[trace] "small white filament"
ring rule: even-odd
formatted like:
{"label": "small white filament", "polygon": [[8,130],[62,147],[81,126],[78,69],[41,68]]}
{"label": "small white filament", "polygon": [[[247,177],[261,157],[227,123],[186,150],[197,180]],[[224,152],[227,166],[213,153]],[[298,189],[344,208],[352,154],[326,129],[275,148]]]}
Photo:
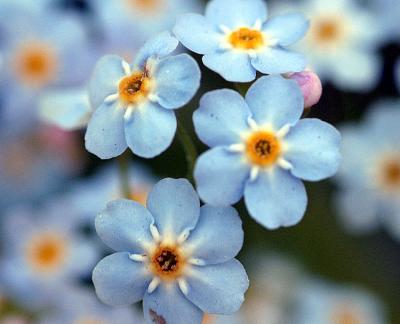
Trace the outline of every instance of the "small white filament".
{"label": "small white filament", "polygon": [[178,279],[178,284],[180,289],[184,295],[187,295],[189,291],[189,287],[188,284],[186,280],[181,278],[182,279]]}
{"label": "small white filament", "polygon": [[187,261],[191,264],[199,266],[203,266],[205,265],[205,261],[201,259],[197,258],[191,258]]}
{"label": "small white filament", "polygon": [[129,254],[129,258],[134,261],[139,262],[144,262],[147,258],[147,256],[138,254]]}
{"label": "small white filament", "polygon": [[260,168],[258,166],[254,166],[251,168],[250,175],[250,181],[252,182],[256,180],[259,174]]}
{"label": "small white filament", "polygon": [[150,283],[148,287],[148,293],[150,294],[157,288],[161,281],[160,278],[156,277],[154,277]]}
{"label": "small white filament", "polygon": [[160,233],[159,232],[157,228],[154,224],[151,224],[150,227],[150,231],[153,238],[156,243],[159,243],[161,239]]}
{"label": "small white filament", "polygon": [[245,145],[242,143],[236,143],[238,144],[233,144],[228,147],[228,150],[231,152],[236,153],[240,153],[245,151]]}
{"label": "small white filament", "polygon": [[108,96],[104,99],[104,102],[107,104],[111,104],[113,103],[118,99],[119,95],[118,93],[113,93],[115,94],[112,94]]}
{"label": "small white filament", "polygon": [[283,158],[279,158],[277,162],[280,167],[286,170],[289,170],[293,168],[293,165],[288,161]]}
{"label": "small white filament", "polygon": [[124,71],[125,75],[130,76],[131,74],[131,70],[130,66],[126,61],[122,61],[122,67]]}

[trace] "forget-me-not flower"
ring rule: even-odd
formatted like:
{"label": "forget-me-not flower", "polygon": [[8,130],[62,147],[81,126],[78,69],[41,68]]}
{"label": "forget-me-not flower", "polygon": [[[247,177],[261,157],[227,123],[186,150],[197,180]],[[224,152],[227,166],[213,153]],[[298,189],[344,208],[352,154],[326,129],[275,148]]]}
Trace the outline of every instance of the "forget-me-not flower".
{"label": "forget-me-not flower", "polygon": [[163,179],[154,186],[147,200],[147,209],[135,202],[128,200],[117,200],[110,203],[105,210],[96,217],[96,230],[103,241],[110,247],[118,252],[106,257],[98,263],[93,272],[93,280],[97,294],[102,301],[111,305],[127,305],[142,300],[146,323],[172,323],[176,324],[201,323],[203,312],[229,314],[238,310],[244,299],[244,293],[248,287],[248,278],[242,265],[234,257],[243,245],[243,232],[237,212],[231,207],[215,207],[207,205],[201,207],[197,193],[186,179]]}
{"label": "forget-me-not flower", "polygon": [[308,28],[308,22],[302,14],[292,13],[267,19],[267,8],[265,2],[261,0],[212,0],[207,4],[205,16],[194,14],[185,14],[178,18],[177,23],[174,28],[174,33],[184,46],[195,52],[203,55],[203,63],[212,70],[218,73],[228,81],[247,82],[254,80],[256,75],[256,71],[266,74],[273,74],[302,71],[305,67],[305,61],[303,55],[290,51],[286,47],[293,44],[303,37]]}
{"label": "forget-me-not flower", "polygon": [[370,232],[382,224],[395,238],[400,239],[400,134],[398,126],[400,122],[400,100],[384,100],[373,105],[366,116],[364,121],[359,125],[350,124],[340,128],[343,135],[343,162],[336,177],[341,189],[336,200],[340,218],[346,230],[352,233],[359,234]]}
{"label": "forget-me-not flower", "polygon": [[194,114],[194,123],[196,132],[202,141],[212,148],[200,156],[195,167],[194,175],[200,197],[206,202],[215,205],[229,205],[238,202],[243,195],[250,215],[267,228],[273,229],[283,226],[290,226],[299,222],[305,211],[307,203],[306,191],[301,180],[317,181],[333,175],[338,168],[340,158],[339,149],[340,135],[334,127],[317,119],[300,119],[304,109],[303,96],[295,81],[287,80],[280,76],[263,76],[252,85],[244,98],[235,91],[227,89],[212,91],[202,97],[199,108]]}
{"label": "forget-me-not flower", "polygon": [[199,87],[200,79],[200,70],[193,58],[186,54],[166,57],[178,47],[178,40],[166,32],[149,40],[141,49],[132,65],[117,56],[106,56],[99,60],[89,84],[89,98],[95,110],[89,122],[85,137],[86,149],[103,159],[111,158],[120,155],[128,147],[137,155],[148,158],[158,155],[168,148],[173,139],[177,125],[175,114],[173,110],[184,106],[194,95]]}

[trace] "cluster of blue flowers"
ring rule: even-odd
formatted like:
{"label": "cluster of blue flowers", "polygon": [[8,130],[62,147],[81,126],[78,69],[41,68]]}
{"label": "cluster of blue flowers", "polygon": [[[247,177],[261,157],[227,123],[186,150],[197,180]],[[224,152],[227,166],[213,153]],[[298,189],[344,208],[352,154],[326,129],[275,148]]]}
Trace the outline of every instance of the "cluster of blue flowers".
{"label": "cluster of blue flowers", "polygon": [[[243,245],[243,232],[238,214],[233,207],[243,196],[250,215],[266,228],[273,229],[298,223],[304,215],[307,204],[307,196],[302,180],[318,181],[334,175],[339,166],[340,135],[335,128],[317,119],[301,119],[305,109],[304,96],[298,84],[283,73],[303,72],[307,63],[303,56],[286,48],[302,38],[308,29],[308,21],[300,14],[289,14],[267,19],[267,9],[263,0],[211,0],[207,6],[205,16],[198,14],[185,14],[178,19],[172,33],[165,32],[151,38],[137,53],[131,65],[119,56],[107,55],[98,61],[89,83],[90,116],[85,137],[86,149],[102,159],[116,158],[129,148],[137,157],[152,158],[164,152],[171,144],[178,126],[174,110],[183,107],[193,98],[200,86],[200,67],[189,54],[172,54],[180,42],[189,49],[203,55],[203,64],[229,81],[242,83],[255,80],[257,71],[269,75],[260,77],[249,87],[245,96],[231,89],[221,89],[205,93],[193,117],[196,134],[210,149],[199,157],[194,168],[195,189],[186,179],[164,179],[158,182],[149,193],[145,207],[136,202],[125,199],[112,201],[96,218],[96,230],[100,237],[115,252],[101,260],[93,271],[93,280],[98,297],[104,302],[114,306],[131,304],[143,299],[144,316],[147,323],[201,323],[204,314],[231,314],[239,309],[249,284],[245,270],[235,257]],[[199,196],[205,204],[201,208]]]}

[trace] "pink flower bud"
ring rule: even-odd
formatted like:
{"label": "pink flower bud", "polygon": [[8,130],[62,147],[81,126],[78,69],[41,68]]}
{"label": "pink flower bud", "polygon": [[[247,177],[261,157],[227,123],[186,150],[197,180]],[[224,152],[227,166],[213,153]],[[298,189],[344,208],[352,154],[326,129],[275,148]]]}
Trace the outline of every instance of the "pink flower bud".
{"label": "pink flower bud", "polygon": [[299,72],[295,73],[289,75],[288,78],[293,80],[297,82],[300,87],[304,97],[304,104],[305,108],[309,108],[313,106],[318,103],[321,97],[322,93],[322,87],[321,82],[318,76],[314,72],[308,71]]}

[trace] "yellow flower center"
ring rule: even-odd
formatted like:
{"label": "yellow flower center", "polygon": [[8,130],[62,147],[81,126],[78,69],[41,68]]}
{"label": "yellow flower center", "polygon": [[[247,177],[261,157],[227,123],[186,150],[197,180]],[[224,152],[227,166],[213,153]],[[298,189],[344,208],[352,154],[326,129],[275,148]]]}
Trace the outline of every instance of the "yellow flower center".
{"label": "yellow flower center", "polygon": [[51,272],[57,270],[64,263],[68,250],[67,244],[65,240],[55,233],[47,233],[45,234],[39,235],[32,240],[28,246],[27,251],[27,256],[29,261],[31,265],[36,271],[43,272]]}
{"label": "yellow flower center", "polygon": [[145,13],[150,14],[155,12],[158,11],[163,8],[164,4],[164,0],[127,0],[129,6],[134,9],[137,9]]}
{"label": "yellow flower center", "polygon": [[47,44],[35,43],[23,45],[16,53],[14,63],[14,69],[16,73],[16,77],[22,82],[31,86],[37,87],[41,87],[51,82],[56,77],[58,68],[58,62],[55,50]]}
{"label": "yellow flower center", "polygon": [[336,324],[361,324],[361,321],[358,314],[350,309],[347,308],[343,308],[336,311],[333,317],[333,323]]}
{"label": "yellow flower center", "polygon": [[264,45],[264,38],[262,33],[258,30],[254,30],[244,27],[232,32],[229,36],[229,42],[234,48],[246,50],[256,50]]}
{"label": "yellow flower center", "polygon": [[264,167],[273,165],[279,157],[281,152],[281,145],[277,137],[273,133],[266,131],[257,131],[249,136],[246,143],[246,150],[247,156],[250,162],[256,165]]}
{"label": "yellow flower center", "polygon": [[186,265],[186,259],[183,254],[179,247],[171,245],[159,245],[151,255],[151,261],[150,268],[154,275],[164,280],[174,280],[181,276],[183,272]]}
{"label": "yellow flower center", "polygon": [[382,185],[386,188],[390,190],[393,190],[400,189],[400,159],[398,160],[394,158],[387,160],[383,162],[381,173],[381,177]]}
{"label": "yellow flower center", "polygon": [[130,199],[131,199],[139,203],[144,206],[146,206],[148,191],[147,190],[137,189],[132,189],[131,192]]}
{"label": "yellow flower center", "polygon": [[119,95],[122,101],[128,104],[134,104],[145,98],[148,94],[150,90],[150,79],[146,73],[138,72],[123,78],[119,83]]}

